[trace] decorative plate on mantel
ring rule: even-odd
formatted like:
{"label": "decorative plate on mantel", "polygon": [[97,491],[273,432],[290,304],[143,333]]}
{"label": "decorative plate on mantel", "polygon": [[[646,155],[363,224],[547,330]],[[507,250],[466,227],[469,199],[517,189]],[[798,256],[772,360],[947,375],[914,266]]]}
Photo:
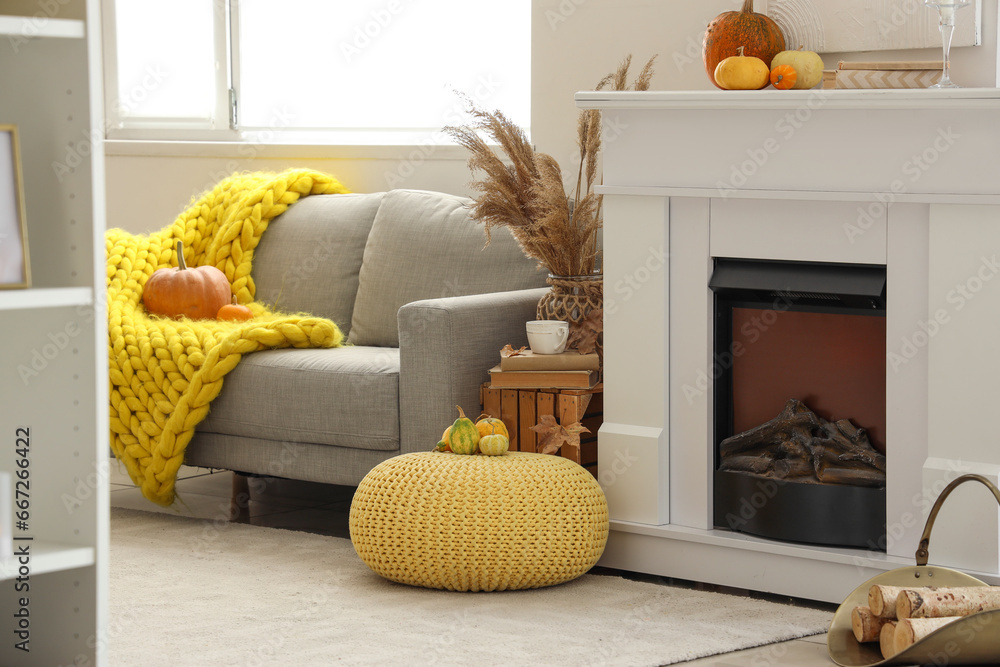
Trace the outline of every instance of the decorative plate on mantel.
{"label": "decorative plate on mantel", "polygon": [[[767,15],[779,25],[790,49],[802,45],[804,49],[820,53],[853,52],[941,47],[937,11],[921,2],[871,2],[867,0],[755,0],[755,11]],[[964,10],[961,19],[957,21],[952,46],[972,46],[981,44],[981,0],[972,0],[971,6]]]}

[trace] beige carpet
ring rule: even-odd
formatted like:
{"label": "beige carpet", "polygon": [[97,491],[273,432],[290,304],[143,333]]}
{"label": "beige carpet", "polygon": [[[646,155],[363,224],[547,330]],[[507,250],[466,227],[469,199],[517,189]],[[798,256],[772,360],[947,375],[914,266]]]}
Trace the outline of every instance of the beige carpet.
{"label": "beige carpet", "polygon": [[384,581],[360,561],[348,540],[291,531],[191,519],[114,508],[111,515],[110,664],[114,666],[335,665],[662,665],[827,631],[832,613],[747,598],[631,581],[616,577],[589,575],[553,588],[493,593],[460,593],[421,589]]}

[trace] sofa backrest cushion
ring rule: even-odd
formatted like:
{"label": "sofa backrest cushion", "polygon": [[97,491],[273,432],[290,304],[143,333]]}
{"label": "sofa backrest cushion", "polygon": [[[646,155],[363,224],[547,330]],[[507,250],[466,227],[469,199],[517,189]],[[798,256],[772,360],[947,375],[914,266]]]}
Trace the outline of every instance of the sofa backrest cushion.
{"label": "sofa backrest cushion", "polygon": [[270,223],[254,255],[252,274],[256,287],[256,299],[284,312],[306,312],[331,319],[347,334],[350,330],[351,318],[358,289],[360,271],[368,237],[384,193],[316,195],[303,198]]}
{"label": "sofa backrest cushion", "polygon": [[546,272],[537,269],[537,261],[526,258],[507,228],[493,229],[488,247],[482,225],[469,218],[470,199],[441,193],[412,190],[394,190],[385,194],[374,221],[364,253],[349,339],[355,345],[398,347],[397,313],[400,307],[417,300],[515,290],[545,286]]}

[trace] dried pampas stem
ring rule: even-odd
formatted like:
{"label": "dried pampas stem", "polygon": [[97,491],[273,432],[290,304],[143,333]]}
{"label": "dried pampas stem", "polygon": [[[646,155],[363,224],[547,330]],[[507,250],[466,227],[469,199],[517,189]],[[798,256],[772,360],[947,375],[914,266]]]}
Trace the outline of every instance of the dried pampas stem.
{"label": "dried pampas stem", "polygon": [[645,65],[642,69],[633,86],[636,91],[644,91],[648,90],[653,73],[653,65],[657,56],[655,54]]}
{"label": "dried pampas stem", "polygon": [[[601,148],[601,112],[596,110],[581,110],[577,124],[580,163],[572,201],[567,195],[561,171],[556,160],[549,155],[534,151],[524,132],[500,111],[486,111],[479,108],[466,96],[462,96],[472,120],[470,125],[444,127],[444,131],[470,152],[468,166],[473,173],[482,172],[483,176],[469,185],[480,194],[472,208],[471,218],[483,223],[488,245],[492,228],[507,227],[524,252],[554,275],[583,275],[593,273],[597,262],[597,235],[601,227],[602,197],[592,191],[598,176],[598,158]],[[610,86],[615,91],[626,90],[631,59],[631,54],[620,63],[618,69],[598,81],[596,91]],[[654,55],[643,67],[633,85],[635,90],[647,90],[653,73]],[[502,157],[497,154],[483,136],[498,144]]]}

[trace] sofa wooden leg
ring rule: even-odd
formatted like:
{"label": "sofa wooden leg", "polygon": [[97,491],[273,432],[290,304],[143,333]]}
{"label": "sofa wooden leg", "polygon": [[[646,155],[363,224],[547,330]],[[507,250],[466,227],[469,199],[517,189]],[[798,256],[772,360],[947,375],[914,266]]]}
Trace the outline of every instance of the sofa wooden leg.
{"label": "sofa wooden leg", "polygon": [[230,509],[230,521],[245,523],[249,522],[250,516],[249,507],[250,501],[249,480],[249,476],[235,471],[232,474],[232,487]]}

